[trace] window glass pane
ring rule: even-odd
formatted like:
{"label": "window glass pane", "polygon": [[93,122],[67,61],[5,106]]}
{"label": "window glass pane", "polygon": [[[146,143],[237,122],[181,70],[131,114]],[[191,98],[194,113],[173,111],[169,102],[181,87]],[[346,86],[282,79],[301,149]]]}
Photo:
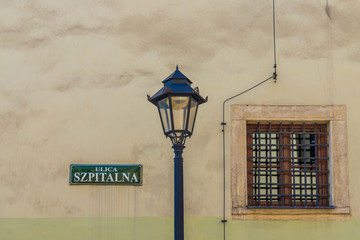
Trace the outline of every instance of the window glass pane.
{"label": "window glass pane", "polygon": [[176,97],[172,96],[171,99],[172,106],[173,110],[174,130],[186,130],[186,124],[188,112],[189,101],[189,97]]}
{"label": "window glass pane", "polygon": [[268,133],[252,133],[252,150],[253,168],[252,174],[253,178],[252,187],[254,196],[251,198],[258,204],[261,202],[266,202],[269,204],[274,204],[278,201],[280,192],[279,191],[279,166],[277,156],[278,158],[278,151],[277,147],[278,141],[278,134]]}
{"label": "window glass pane", "polygon": [[192,132],[193,130],[193,128],[195,120],[196,114],[198,103],[192,98],[191,97],[190,113],[189,118],[188,131]]}
{"label": "window glass pane", "polygon": [[293,149],[297,151],[297,155],[299,158],[297,164],[306,164],[313,165],[315,162],[316,153],[315,144],[316,146],[315,134],[294,134],[294,136],[296,143]]}
{"label": "window glass pane", "polygon": [[158,102],[158,106],[160,114],[160,115],[164,129],[165,133],[171,130],[171,122],[170,111],[169,100],[168,98],[164,98]]}

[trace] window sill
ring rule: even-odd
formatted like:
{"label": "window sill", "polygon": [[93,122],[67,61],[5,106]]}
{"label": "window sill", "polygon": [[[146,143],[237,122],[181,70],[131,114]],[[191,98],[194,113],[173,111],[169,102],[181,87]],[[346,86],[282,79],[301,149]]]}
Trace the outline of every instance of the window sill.
{"label": "window sill", "polygon": [[314,208],[302,209],[296,208],[291,209],[287,208],[283,209],[276,208],[255,208],[239,207],[237,208],[233,208],[232,211],[233,219],[252,220],[260,220],[258,219],[267,220],[328,220],[348,220],[350,217],[350,207],[324,208]]}
{"label": "window sill", "polygon": [[275,206],[271,207],[265,206],[247,206],[247,209],[298,209],[302,210],[307,209],[334,209],[334,207],[333,206],[325,207],[314,207],[310,206],[306,207],[299,207],[283,206]]}

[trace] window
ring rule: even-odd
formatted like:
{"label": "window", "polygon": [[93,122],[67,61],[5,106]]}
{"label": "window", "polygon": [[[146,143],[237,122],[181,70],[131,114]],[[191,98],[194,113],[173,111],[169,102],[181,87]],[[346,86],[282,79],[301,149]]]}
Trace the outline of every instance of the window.
{"label": "window", "polygon": [[308,124],[281,123],[273,124],[271,122],[264,124],[259,123],[255,124],[247,124],[247,183],[248,207],[275,207],[273,208],[285,207],[301,208],[306,207],[312,208],[329,207],[329,199],[328,142],[328,138],[327,125],[314,123]]}
{"label": "window", "polygon": [[232,105],[231,122],[231,184],[232,216],[236,219],[348,219],[350,212],[348,177],[347,144],[346,106],[300,106],[288,105],[284,106],[248,105]]}

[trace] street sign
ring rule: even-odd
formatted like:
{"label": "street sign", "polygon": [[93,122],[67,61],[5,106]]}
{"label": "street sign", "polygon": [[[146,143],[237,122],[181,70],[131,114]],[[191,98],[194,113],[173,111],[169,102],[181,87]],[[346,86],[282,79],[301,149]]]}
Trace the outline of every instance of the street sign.
{"label": "street sign", "polygon": [[135,186],[142,185],[142,165],[91,165],[72,164],[70,167],[70,184],[73,185],[130,185]]}

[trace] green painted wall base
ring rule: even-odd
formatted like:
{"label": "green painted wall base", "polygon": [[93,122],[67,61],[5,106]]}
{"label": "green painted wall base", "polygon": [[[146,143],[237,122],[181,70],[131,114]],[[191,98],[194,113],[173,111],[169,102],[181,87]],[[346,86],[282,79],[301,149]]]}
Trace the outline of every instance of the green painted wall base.
{"label": "green painted wall base", "polygon": [[[31,219],[0,219],[0,240],[41,240],[45,239],[58,240],[151,240],[169,240],[173,239],[173,218],[149,217],[143,217],[141,218],[53,218]],[[227,228],[226,240],[259,240],[263,239],[270,240],[288,239],[295,240],[320,240],[324,239],[329,240],[355,240],[360,239],[360,218],[353,218],[349,221],[265,221],[255,220],[251,221],[231,220],[226,224]],[[220,218],[210,217],[187,217],[185,220],[185,240],[223,240],[223,225]]]}

